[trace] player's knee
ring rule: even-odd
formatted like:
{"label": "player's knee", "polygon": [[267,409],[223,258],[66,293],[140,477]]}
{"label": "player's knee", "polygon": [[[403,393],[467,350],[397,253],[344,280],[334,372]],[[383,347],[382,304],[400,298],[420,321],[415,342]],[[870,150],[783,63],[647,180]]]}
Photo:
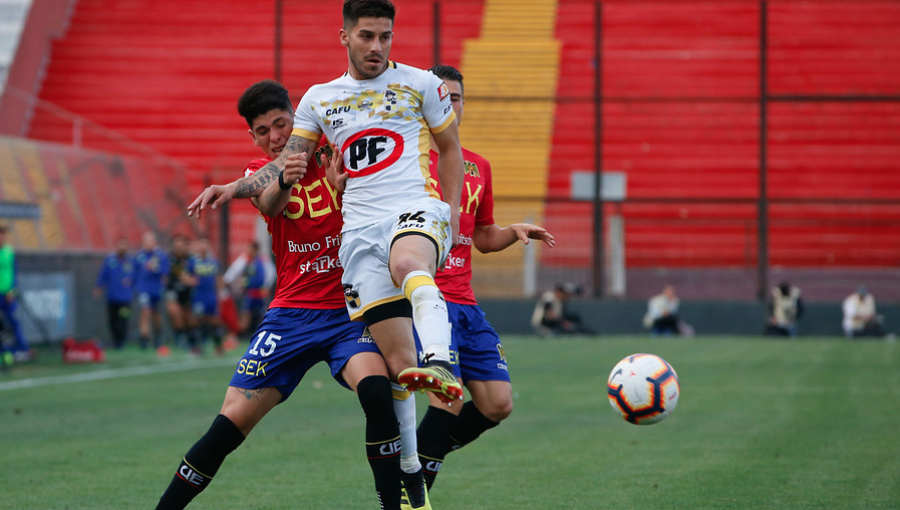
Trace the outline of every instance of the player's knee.
{"label": "player's knee", "polygon": [[374,375],[363,378],[357,385],[357,395],[361,405],[366,415],[370,416],[384,412],[385,409],[393,409],[393,399],[390,381],[386,377],[378,375]]}
{"label": "player's knee", "polygon": [[510,416],[513,410],[513,402],[511,398],[506,399],[492,400],[481,413],[490,420],[497,423],[501,422]]}
{"label": "player's knee", "polygon": [[224,406],[220,413],[233,423],[236,428],[242,432],[246,437],[254,427],[258,420],[252,418],[250,414],[238,406]]}
{"label": "player's knee", "polygon": [[385,354],[384,356],[387,369],[390,375],[391,380],[395,381],[400,372],[411,367],[417,366],[417,360],[414,352],[392,352],[389,354]]}
{"label": "player's knee", "polygon": [[428,261],[435,257],[426,258],[417,253],[407,251],[391,252],[390,265],[391,275],[396,282],[402,282],[406,275],[414,271],[426,271],[434,274],[433,261],[430,265]]}

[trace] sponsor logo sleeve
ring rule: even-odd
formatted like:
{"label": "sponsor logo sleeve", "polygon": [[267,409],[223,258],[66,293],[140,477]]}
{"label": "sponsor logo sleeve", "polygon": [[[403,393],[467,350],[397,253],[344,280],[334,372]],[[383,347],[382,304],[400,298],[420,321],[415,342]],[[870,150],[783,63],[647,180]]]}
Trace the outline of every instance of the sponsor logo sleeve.
{"label": "sponsor logo sleeve", "polygon": [[446,86],[441,79],[434,75],[426,72],[426,77],[422,103],[422,113],[432,133],[438,133],[444,130],[454,121],[456,117],[451,104],[449,92]]}

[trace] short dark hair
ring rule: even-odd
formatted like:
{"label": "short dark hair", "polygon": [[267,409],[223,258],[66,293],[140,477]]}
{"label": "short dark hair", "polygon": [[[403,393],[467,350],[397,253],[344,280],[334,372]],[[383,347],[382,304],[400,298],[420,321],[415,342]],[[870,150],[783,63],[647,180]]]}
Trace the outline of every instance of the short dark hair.
{"label": "short dark hair", "polygon": [[344,28],[347,29],[356,25],[360,18],[366,17],[377,18],[389,18],[393,24],[396,12],[394,5],[388,0],[345,0],[343,7],[343,16]]}
{"label": "short dark hair", "polygon": [[456,81],[460,83],[461,91],[464,91],[463,80],[463,76],[459,70],[452,66],[448,65],[439,64],[430,68],[429,71],[443,80]]}
{"label": "short dark hair", "polygon": [[267,79],[256,83],[247,88],[238,100],[237,106],[239,114],[244,117],[248,124],[252,129],[252,123],[254,119],[274,109],[280,109],[289,112],[294,112],[287,88],[273,80]]}

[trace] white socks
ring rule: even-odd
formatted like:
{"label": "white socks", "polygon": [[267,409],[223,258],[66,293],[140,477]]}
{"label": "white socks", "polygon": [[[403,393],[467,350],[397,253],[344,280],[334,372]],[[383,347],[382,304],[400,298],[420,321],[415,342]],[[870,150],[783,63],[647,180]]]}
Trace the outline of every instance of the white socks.
{"label": "white socks", "polygon": [[415,473],[422,467],[417,454],[416,413],[415,395],[399,385],[392,382],[394,412],[399,423],[401,444],[402,451],[401,456],[401,470],[406,473]]}
{"label": "white socks", "polygon": [[433,354],[432,359],[449,362],[450,328],[446,304],[437,287],[432,276],[426,271],[412,271],[404,279],[402,285],[403,292],[412,305],[413,315],[413,321],[425,354]]}

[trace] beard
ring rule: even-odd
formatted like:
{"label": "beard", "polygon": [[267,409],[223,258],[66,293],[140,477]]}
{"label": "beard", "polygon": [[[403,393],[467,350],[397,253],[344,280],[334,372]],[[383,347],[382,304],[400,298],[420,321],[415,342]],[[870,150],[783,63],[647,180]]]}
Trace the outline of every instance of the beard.
{"label": "beard", "polygon": [[360,58],[355,58],[351,48],[348,52],[351,64],[362,78],[367,80],[375,78],[381,74],[386,70],[388,63],[387,58],[381,56],[382,60],[376,70],[367,60],[370,55]]}

